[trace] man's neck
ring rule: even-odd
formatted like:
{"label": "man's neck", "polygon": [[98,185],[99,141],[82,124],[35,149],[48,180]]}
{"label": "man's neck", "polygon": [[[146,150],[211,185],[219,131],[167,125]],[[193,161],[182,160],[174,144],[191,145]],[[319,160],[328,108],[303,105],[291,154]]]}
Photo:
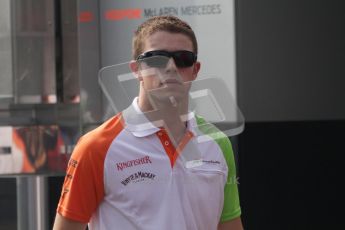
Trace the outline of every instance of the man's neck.
{"label": "man's neck", "polygon": [[173,144],[174,144],[176,148],[185,134],[187,129],[187,121],[183,121],[181,117],[188,113],[188,103],[178,103],[174,105],[169,105],[156,103],[155,107],[158,108],[153,108],[149,101],[145,98],[139,97],[138,100],[138,105],[141,111],[143,112],[150,122],[160,121],[159,120],[163,121],[163,126],[166,130]]}

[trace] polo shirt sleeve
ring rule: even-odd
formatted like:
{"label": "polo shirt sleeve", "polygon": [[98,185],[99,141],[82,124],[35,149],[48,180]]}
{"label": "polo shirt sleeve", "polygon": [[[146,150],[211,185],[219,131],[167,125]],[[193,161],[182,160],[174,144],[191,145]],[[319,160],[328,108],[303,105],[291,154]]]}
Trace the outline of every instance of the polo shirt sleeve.
{"label": "polo shirt sleeve", "polygon": [[234,156],[231,144],[228,138],[224,136],[224,138],[219,139],[218,143],[222,150],[228,167],[228,175],[226,184],[224,190],[224,203],[220,221],[223,222],[231,220],[240,216],[241,215],[241,211],[239,199],[238,188],[237,183],[236,168]]}
{"label": "polo shirt sleeve", "polygon": [[104,160],[99,154],[95,154],[94,149],[92,145],[92,141],[86,140],[90,138],[83,137],[78,143],[74,150],[70,159],[68,165],[60,199],[57,210],[59,214],[69,219],[83,223],[88,223],[93,213],[97,208],[104,195],[103,174],[103,166]]}
{"label": "polo shirt sleeve", "polygon": [[110,119],[94,130],[84,135],[79,141],[73,152],[68,164],[65,180],[63,185],[61,197],[56,211],[61,215],[69,219],[83,223],[87,223],[102,201],[105,195],[104,182],[104,164],[108,149],[114,139],[123,129],[123,123],[121,114],[118,115]]}
{"label": "polo shirt sleeve", "polygon": [[228,167],[228,173],[227,180],[226,184],[224,188],[224,203],[220,221],[221,222],[229,221],[238,217],[241,215],[241,211],[237,184],[236,169],[234,156],[231,143],[227,136],[212,124],[208,123],[200,116],[196,116],[197,123],[200,130],[205,134],[210,136],[219,146],[222,151]]}

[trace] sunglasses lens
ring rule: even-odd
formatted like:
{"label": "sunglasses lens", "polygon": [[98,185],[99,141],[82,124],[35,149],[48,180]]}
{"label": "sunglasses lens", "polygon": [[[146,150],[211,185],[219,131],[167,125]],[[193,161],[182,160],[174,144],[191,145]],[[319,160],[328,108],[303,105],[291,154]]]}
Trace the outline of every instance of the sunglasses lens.
{"label": "sunglasses lens", "polygon": [[150,67],[157,68],[165,68],[170,58],[173,57],[175,63],[177,67],[182,68],[189,67],[193,65],[196,59],[196,57],[193,52],[187,51],[178,51],[174,52],[160,51],[151,51],[139,56],[137,60],[143,63],[144,63]]}
{"label": "sunglasses lens", "polygon": [[195,61],[194,54],[192,52],[184,51],[178,51],[173,54],[174,60],[177,67],[189,67],[193,65]]}
{"label": "sunglasses lens", "polygon": [[148,66],[154,68],[164,68],[167,64],[169,60],[167,57],[161,56],[153,56],[151,57],[142,59],[141,62],[143,62]]}

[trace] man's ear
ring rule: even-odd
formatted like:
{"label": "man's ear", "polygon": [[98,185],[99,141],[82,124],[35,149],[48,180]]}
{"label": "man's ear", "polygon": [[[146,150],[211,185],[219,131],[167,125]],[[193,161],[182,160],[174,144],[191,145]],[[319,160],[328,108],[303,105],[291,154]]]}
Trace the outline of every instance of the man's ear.
{"label": "man's ear", "polygon": [[200,62],[196,62],[193,67],[193,79],[191,80],[195,80],[197,78],[198,74],[199,71],[201,67],[201,63]]}
{"label": "man's ear", "polygon": [[141,77],[139,69],[139,65],[135,60],[131,60],[133,61],[130,61],[129,66],[132,72],[139,81],[142,81],[142,75]]}

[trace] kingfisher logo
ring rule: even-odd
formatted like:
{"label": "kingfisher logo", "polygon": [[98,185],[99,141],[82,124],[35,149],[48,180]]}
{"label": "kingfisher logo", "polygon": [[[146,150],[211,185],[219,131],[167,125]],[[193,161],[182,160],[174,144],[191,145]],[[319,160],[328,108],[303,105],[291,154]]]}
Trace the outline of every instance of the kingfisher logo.
{"label": "kingfisher logo", "polygon": [[124,169],[139,165],[146,164],[151,164],[152,162],[149,156],[145,156],[145,157],[140,158],[124,162],[116,163],[117,170],[120,171],[124,170]]}
{"label": "kingfisher logo", "polygon": [[124,180],[120,182],[125,186],[130,183],[135,183],[143,181],[149,179],[153,181],[156,175],[152,173],[148,172],[143,172],[139,171],[139,172],[132,174]]}

